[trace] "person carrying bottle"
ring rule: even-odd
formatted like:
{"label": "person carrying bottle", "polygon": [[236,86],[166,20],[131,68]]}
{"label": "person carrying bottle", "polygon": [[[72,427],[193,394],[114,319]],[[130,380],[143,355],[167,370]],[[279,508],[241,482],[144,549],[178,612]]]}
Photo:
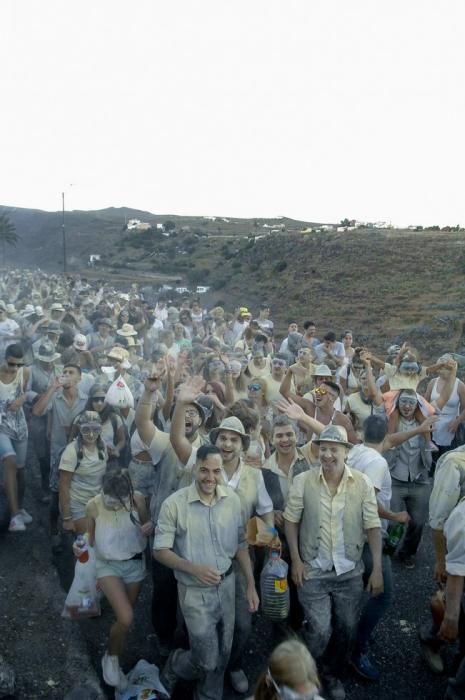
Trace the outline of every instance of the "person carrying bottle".
{"label": "person carrying bottle", "polygon": [[[131,480],[126,470],[110,472],[104,476],[101,492],[88,502],[86,510],[88,526],[88,544],[95,547],[97,581],[117,617],[111,628],[107,649],[102,659],[102,669],[105,683],[122,691],[127,687],[127,680],[119,665],[119,658],[123,650],[128,631],[133,621],[133,608],[139,595],[145,574],[145,562],[144,553],[147,543],[147,537],[153,532],[153,524],[149,517],[143,494],[133,490]],[[79,555],[79,550],[74,548],[75,554]]]}

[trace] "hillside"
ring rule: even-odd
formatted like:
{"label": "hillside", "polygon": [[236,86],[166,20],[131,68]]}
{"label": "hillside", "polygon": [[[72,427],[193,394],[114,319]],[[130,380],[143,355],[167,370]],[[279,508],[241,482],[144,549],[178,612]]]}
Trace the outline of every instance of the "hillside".
{"label": "hillside", "polygon": [[[391,342],[408,339],[420,348],[425,360],[430,360],[446,349],[460,351],[465,343],[462,333],[462,312],[465,293],[465,233],[366,229],[345,232],[325,231],[306,233],[300,231],[319,225],[285,218],[264,220],[231,219],[156,215],[124,208],[90,212],[73,211],[65,214],[69,271],[86,271],[90,253],[102,255],[101,266],[91,272],[96,275],[135,279],[140,275],[159,283],[171,279],[191,288],[199,284],[212,286],[206,298],[207,305],[223,301],[228,308],[245,304],[254,309],[265,299],[270,303],[278,331],[283,333],[289,320],[311,318],[317,323],[320,337],[329,328],[341,334],[347,327],[353,331],[357,342],[363,342],[381,351]],[[37,266],[55,272],[63,269],[61,214],[22,209],[6,209],[22,240],[17,249],[8,250],[8,265],[29,267]],[[127,231],[124,224],[133,217],[152,224],[150,231]],[[168,238],[156,229],[156,223],[173,222],[175,229]]]}

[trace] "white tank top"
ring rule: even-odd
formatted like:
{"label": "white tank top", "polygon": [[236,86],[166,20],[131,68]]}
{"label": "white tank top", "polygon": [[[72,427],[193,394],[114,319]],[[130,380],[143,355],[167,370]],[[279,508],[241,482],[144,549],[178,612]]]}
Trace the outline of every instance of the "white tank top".
{"label": "white tank top", "polygon": [[[450,398],[442,409],[439,415],[439,420],[434,424],[432,433],[435,443],[442,446],[449,446],[454,438],[454,433],[448,431],[447,427],[450,422],[460,414],[460,398],[458,392],[459,379],[456,379],[454,385]],[[435,378],[431,392],[431,404],[439,398],[440,394],[437,387],[439,378]]]}

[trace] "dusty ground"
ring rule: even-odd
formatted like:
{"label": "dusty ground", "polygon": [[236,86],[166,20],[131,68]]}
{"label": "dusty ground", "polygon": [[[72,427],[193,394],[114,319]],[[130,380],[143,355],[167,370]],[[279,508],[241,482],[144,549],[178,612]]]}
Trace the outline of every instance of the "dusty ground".
{"label": "dusty ground", "polygon": [[[64,596],[60,581],[66,585],[72,575],[72,561],[69,550],[53,562],[46,533],[46,506],[38,503],[31,493],[38,487],[38,480],[30,478],[31,487],[27,505],[35,519],[26,534],[0,535],[0,654],[15,668],[17,679],[16,700],[43,698],[62,699],[72,686],[88,679],[97,686],[97,678],[101,680],[100,663],[112,617],[111,610],[105,605],[101,619],[78,623],[66,621],[60,617]],[[395,590],[393,606],[378,630],[372,654],[382,670],[382,680],[377,686],[351,679],[347,686],[349,700],[391,700],[395,693],[397,700],[437,700],[443,697],[446,677],[432,676],[420,656],[417,641],[417,628],[420,620],[427,620],[427,601],[434,588],[431,577],[431,533],[426,530],[415,570],[406,570],[394,563]],[[150,578],[145,583],[136,611],[136,623],[131,633],[122,665],[128,671],[140,657],[160,665],[150,622]],[[245,669],[253,683],[274,643],[269,624],[257,614],[252,639],[246,656]],[[177,690],[176,700],[188,700],[192,697],[188,687]],[[239,697],[227,687],[224,700],[232,700]],[[111,690],[102,684],[104,696],[113,697]],[[54,563],[58,566],[58,577]]]}

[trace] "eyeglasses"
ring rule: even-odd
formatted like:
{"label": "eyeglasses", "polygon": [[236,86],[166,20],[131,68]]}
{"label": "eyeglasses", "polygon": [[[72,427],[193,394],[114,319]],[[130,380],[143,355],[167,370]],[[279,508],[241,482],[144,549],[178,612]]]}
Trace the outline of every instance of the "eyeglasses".
{"label": "eyeglasses", "polygon": [[257,392],[263,389],[261,385],[257,383],[252,383],[254,384],[249,384],[247,388],[248,388],[249,391]]}
{"label": "eyeglasses", "polygon": [[13,368],[20,368],[24,366],[24,363],[17,363],[9,361],[7,361],[7,366]]}

